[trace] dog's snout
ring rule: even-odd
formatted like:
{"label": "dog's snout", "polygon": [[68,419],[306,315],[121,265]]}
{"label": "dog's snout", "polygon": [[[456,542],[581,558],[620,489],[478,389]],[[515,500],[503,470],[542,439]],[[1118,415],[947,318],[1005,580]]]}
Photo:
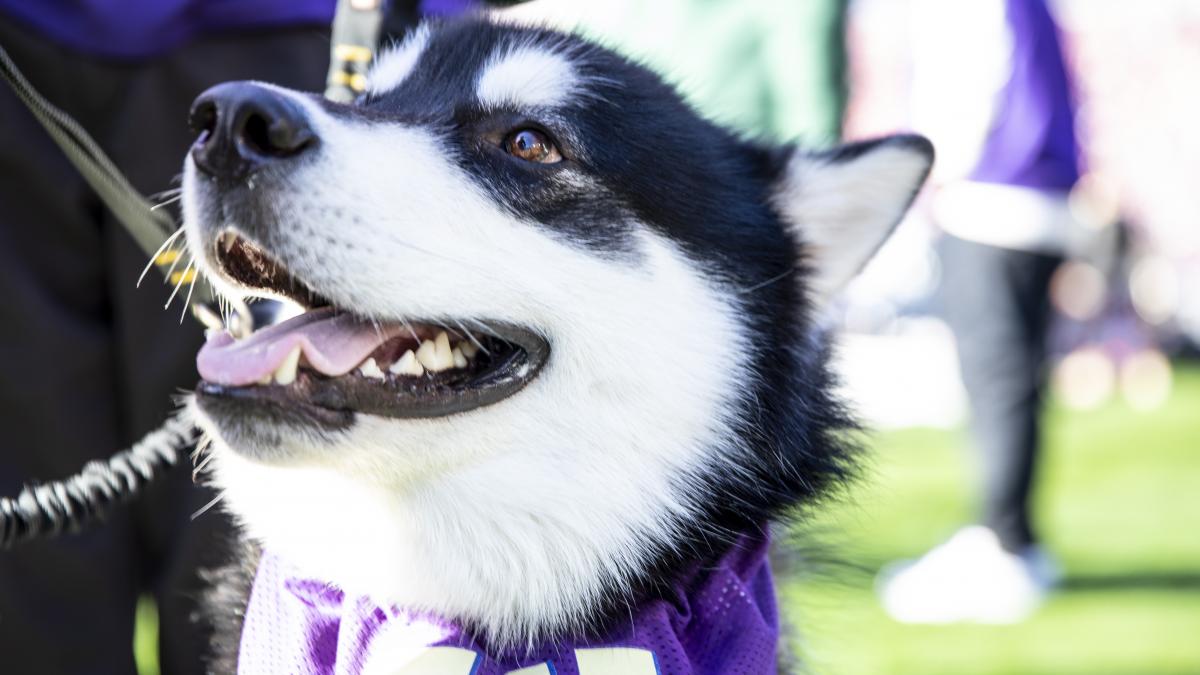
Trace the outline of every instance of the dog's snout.
{"label": "dog's snout", "polygon": [[298,156],[316,145],[317,137],[303,107],[287,95],[263,86],[246,82],[233,82],[215,86],[202,93],[194,102],[190,115],[190,124],[198,134],[191,151],[194,162],[202,172],[221,179],[242,179],[266,164]]}

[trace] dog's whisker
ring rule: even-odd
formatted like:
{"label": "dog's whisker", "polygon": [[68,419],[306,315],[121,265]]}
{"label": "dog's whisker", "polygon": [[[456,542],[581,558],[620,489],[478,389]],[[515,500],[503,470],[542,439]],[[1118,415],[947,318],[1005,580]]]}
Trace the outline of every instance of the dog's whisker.
{"label": "dog's whisker", "polygon": [[476,265],[464,260],[438,253],[393,237],[392,241],[398,245],[408,248],[424,255],[443,260],[460,266],[470,268],[488,274],[492,283],[499,283],[507,285],[507,281],[493,277],[484,266]]}
{"label": "dog's whisker", "polygon": [[[197,281],[194,276],[189,280],[187,278],[189,272],[185,271],[185,282],[188,284],[189,288],[187,295],[184,302],[180,317],[180,324],[182,324],[187,314],[193,293],[197,284]],[[194,256],[192,256],[187,268],[189,271],[193,271],[194,260]]]}
{"label": "dog's whisker", "polygon": [[419,344],[421,340],[409,321],[406,318],[403,322],[404,327],[409,333],[413,339],[415,341]]}
{"label": "dog's whisker", "polygon": [[145,267],[139,276],[135,286],[139,288],[146,275],[156,262],[158,258],[185,229],[181,225],[173,234],[169,235],[154,253],[150,257]]}
{"label": "dog's whisker", "polygon": [[195,482],[198,477],[212,460],[216,456],[209,452],[199,463],[194,465],[192,473],[193,482]]}
{"label": "dog's whisker", "polygon": [[489,356],[491,355],[487,349],[471,332],[460,320],[455,319],[454,322],[458,328],[480,351]]}
{"label": "dog's whisker", "polygon": [[181,288],[187,279],[192,267],[192,262],[190,258],[189,261],[183,272],[179,275],[173,290],[164,306],[164,309],[169,308]]}
{"label": "dog's whisker", "polygon": [[154,193],[149,196],[151,200],[157,200],[182,194],[184,188],[178,187],[168,188]]}
{"label": "dog's whisker", "polygon": [[466,320],[476,326],[479,331],[493,338],[500,338],[502,337],[493,329],[481,320],[472,318]]}
{"label": "dog's whisker", "polygon": [[159,209],[179,201],[182,199],[182,192],[165,200],[155,204],[151,206],[151,211],[156,211]]}
{"label": "dog's whisker", "polygon": [[181,250],[178,255],[173,258],[164,278],[164,283],[167,283],[175,271],[177,267],[178,262],[183,256],[183,250]]}
{"label": "dog's whisker", "polygon": [[215,300],[217,304],[218,313],[221,318],[222,324],[227,326],[229,322],[229,318],[227,308],[227,302],[223,295],[217,292],[209,277],[205,275],[204,279],[210,290],[210,294]]}
{"label": "dog's whisker", "polygon": [[784,279],[796,271],[794,267],[788,269],[781,273],[749,287],[739,289],[735,291],[738,295],[746,295],[776,283]]}
{"label": "dog's whisker", "polygon": [[213,439],[208,433],[202,432],[192,453],[193,461],[200,455],[211,451]]}
{"label": "dog's whisker", "polygon": [[212,508],[224,498],[224,493],[220,494],[191,515],[191,520],[195,520]]}

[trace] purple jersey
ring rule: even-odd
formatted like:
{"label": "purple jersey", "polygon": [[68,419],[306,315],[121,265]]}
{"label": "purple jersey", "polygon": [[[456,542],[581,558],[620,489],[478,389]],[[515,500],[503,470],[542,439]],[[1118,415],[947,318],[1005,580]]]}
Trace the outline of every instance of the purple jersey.
{"label": "purple jersey", "polygon": [[255,579],[241,637],[238,669],[240,674],[289,673],[348,675],[376,672],[415,672],[454,675],[693,675],[773,675],[776,671],[777,611],[765,537],[744,537],[715,564],[698,567],[678,581],[669,597],[644,603],[600,640],[565,640],[527,650],[499,651],[488,649],[456,624],[345,593],[320,580],[303,577],[293,566],[270,552],[264,552]]}
{"label": "purple jersey", "polygon": [[0,0],[0,13],[29,26],[48,39],[74,50],[103,57],[126,59],[144,58],[162,53],[194,37],[216,33],[303,25],[328,26],[332,20],[335,0]]}
{"label": "purple jersey", "polygon": [[[155,56],[195,37],[212,34],[283,27],[308,26],[328,27],[333,19],[336,0],[0,0],[0,13],[26,25],[53,41],[74,50],[108,58],[137,59]],[[423,14],[441,16],[457,14],[469,9],[475,4],[475,0],[421,0],[419,7]]]}
{"label": "purple jersey", "polygon": [[976,181],[1014,185],[1045,190],[1069,190],[1080,177],[1074,128],[1075,118],[1068,77],[1056,26],[1044,0],[1006,0],[1006,16],[1012,36],[1012,75],[998,96],[995,121],[972,177]]}

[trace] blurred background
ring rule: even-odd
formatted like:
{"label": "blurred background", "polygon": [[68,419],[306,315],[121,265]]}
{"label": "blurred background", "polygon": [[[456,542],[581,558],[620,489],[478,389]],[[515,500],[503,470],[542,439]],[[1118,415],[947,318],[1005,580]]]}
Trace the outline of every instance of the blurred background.
{"label": "blurred background", "polygon": [[[799,560],[798,573],[780,576],[783,605],[807,671],[824,674],[1200,674],[1200,145],[1200,0],[532,0],[501,12],[581,31],[656,68],[708,115],[753,137],[813,147],[914,129],[934,139],[940,157],[932,180],[890,242],[833,309],[843,385],[870,428],[864,474],[858,483],[816,512],[806,526],[838,563]],[[312,90],[321,87],[333,1],[210,3],[189,19],[195,34],[168,35],[155,24],[190,23],[171,14],[189,2],[161,3],[163,17],[146,16],[143,27],[162,44],[92,39],[134,25],[114,5],[95,11],[112,25],[84,23],[76,35],[63,18],[86,4],[0,1],[0,35],[36,85],[84,122],[144,193],[167,189],[188,141],[183,112],[196,93],[216,81],[254,77]],[[0,233],[14,264],[1,265],[7,289],[38,289],[14,281],[27,258],[19,202],[34,202],[19,180],[28,172],[55,189],[33,196],[86,211],[62,239],[48,228],[41,232],[50,270],[68,246],[91,265],[70,279],[83,307],[67,328],[0,332],[6,350],[32,334],[97,343],[81,360],[107,378],[118,355],[140,364],[150,349],[135,345],[115,356],[116,344],[149,332],[145,312],[163,315],[155,292],[108,299],[106,287],[130,289],[144,258],[121,234],[99,237],[102,209],[47,140],[38,153],[18,151],[18,142],[45,141],[13,100],[5,106],[0,167]],[[1009,475],[1007,507],[1020,504],[1022,526],[983,547],[1031,574],[1030,603],[1002,622],[919,620],[881,599],[903,560],[945,560],[967,525],[993,517],[997,474]],[[208,545],[171,542],[197,505],[185,503],[171,519],[57,540],[75,566],[27,593],[38,605],[51,596],[75,609],[88,576],[132,568],[141,578],[114,589],[112,601],[128,612],[139,592],[179,597],[174,551]],[[11,417],[21,416],[17,403],[53,413],[43,402],[85,383],[102,432],[74,429],[84,452],[108,453],[156,425],[170,404],[160,392],[194,380],[192,357],[200,333],[180,339],[175,316],[163,316],[161,332],[145,339],[165,355],[149,372],[162,381],[128,386],[153,402],[113,403],[118,384],[66,369],[43,395],[23,388],[4,401]],[[134,650],[139,673],[188,672],[198,646],[160,648],[158,606],[145,594],[138,606]],[[29,635],[6,637],[42,658],[97,662],[95,653],[57,655],[49,643],[68,621],[95,616],[80,610],[77,617],[47,614],[45,626],[22,614]],[[963,336],[984,325],[1024,329],[1021,364],[993,363]],[[1015,372],[1025,389],[1000,423],[980,412],[989,367]],[[104,536],[155,554],[153,567],[99,557]],[[1030,166],[1059,162],[1057,178],[994,171],[1019,146]],[[1024,316],[998,320],[1005,285],[1037,279],[1024,290]],[[5,495],[32,475],[64,475],[82,462],[70,456],[60,467],[4,471]],[[1056,27],[1048,34],[1012,22],[1013,7],[1048,12]],[[127,625],[70,629],[126,648]],[[471,0],[407,2],[427,13],[455,13],[479,4]],[[1024,241],[997,241],[997,231],[1019,221],[1043,226]],[[139,522],[189,488],[184,484],[143,502]],[[51,423],[27,424],[46,446],[66,446]],[[33,556],[9,577],[28,580],[52,566]],[[1023,428],[1011,451],[978,449],[1013,429]],[[30,308],[0,326],[26,326],[45,299],[34,293]],[[979,261],[1004,261],[1020,273],[997,278]],[[960,227],[963,221],[994,228],[977,239]],[[1033,574],[1033,560],[1048,560],[1058,573]],[[153,129],[157,154],[137,144]],[[1037,95],[1022,97],[1015,85],[1032,82]],[[126,406],[144,414],[113,423]],[[1027,124],[1005,141],[1006,122]],[[63,31],[34,29],[38,16]],[[44,223],[45,211],[30,212],[29,223]],[[103,232],[122,231],[109,217]]]}
{"label": "blurred background", "polygon": [[[922,0],[608,0],[602,3],[536,0],[511,11],[584,31],[664,71],[703,111],[755,137],[800,141],[814,147],[914,128],[934,139],[940,159],[930,188],[838,308],[840,369],[848,392],[872,428],[865,478],[811,525],[845,565],[787,582],[784,593],[802,657],[815,674],[1200,673],[1200,322],[1200,31],[1200,2],[1181,0],[1134,3],[1117,0],[1051,0],[1046,4],[1058,28],[1078,151],[1078,181],[1062,196],[1072,232],[1055,255],[1061,260],[1044,285],[1049,307],[1043,376],[1046,394],[1029,510],[1034,530],[1059,571],[1058,583],[1027,618],[1004,625],[958,622],[939,625],[900,623],[885,613],[878,596],[879,571],[895,561],[917,558],[979,518],[979,463],[968,429],[971,407],[960,372],[955,334],[945,319],[945,233],[937,218],[957,163],[969,165],[997,103],[993,99],[1009,74],[976,44],[994,39],[976,26],[1001,3]],[[992,53],[1014,50],[1011,33]]]}

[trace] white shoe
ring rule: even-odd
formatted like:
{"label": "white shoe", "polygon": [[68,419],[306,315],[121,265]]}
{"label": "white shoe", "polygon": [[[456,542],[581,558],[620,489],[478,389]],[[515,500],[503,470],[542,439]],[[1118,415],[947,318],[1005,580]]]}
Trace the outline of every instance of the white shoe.
{"label": "white shoe", "polygon": [[905,623],[939,624],[957,622],[1003,624],[1020,622],[1035,611],[1057,579],[1056,567],[1047,554],[1034,545],[1016,555],[1003,549],[996,534],[985,526],[970,526],[960,530],[955,535],[914,562],[890,566],[881,571],[877,581],[877,591],[886,612],[896,620]]}

